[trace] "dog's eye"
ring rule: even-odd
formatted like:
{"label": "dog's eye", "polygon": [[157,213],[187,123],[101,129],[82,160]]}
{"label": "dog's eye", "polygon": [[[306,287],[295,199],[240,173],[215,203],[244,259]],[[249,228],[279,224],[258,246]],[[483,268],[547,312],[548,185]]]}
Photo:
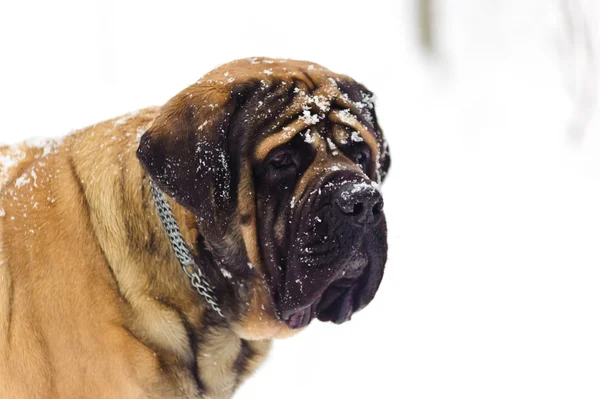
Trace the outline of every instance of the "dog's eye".
{"label": "dog's eye", "polygon": [[369,157],[367,153],[361,150],[362,151],[357,151],[354,155],[354,162],[360,166],[363,171],[366,171],[368,164],[368,159]]}
{"label": "dog's eye", "polygon": [[274,167],[279,169],[286,168],[295,164],[291,155],[287,153],[282,153],[275,156],[271,159],[271,163]]}

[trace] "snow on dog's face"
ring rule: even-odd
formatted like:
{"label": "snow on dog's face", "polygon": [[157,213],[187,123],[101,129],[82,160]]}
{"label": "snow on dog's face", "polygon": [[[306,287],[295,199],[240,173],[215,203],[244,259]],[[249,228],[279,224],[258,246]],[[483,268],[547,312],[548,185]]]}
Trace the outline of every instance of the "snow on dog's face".
{"label": "snow on dog's face", "polygon": [[165,191],[194,214],[200,236],[199,249],[204,248],[217,280],[217,293],[231,326],[244,338],[255,339],[289,335],[314,319],[343,323],[372,300],[382,278],[387,255],[386,225],[379,186],[387,173],[390,161],[387,146],[377,122],[370,92],[347,76],[336,74],[318,65],[297,61],[254,58],[233,62],[219,67],[169,101],[141,140],[137,154],[143,166]]}

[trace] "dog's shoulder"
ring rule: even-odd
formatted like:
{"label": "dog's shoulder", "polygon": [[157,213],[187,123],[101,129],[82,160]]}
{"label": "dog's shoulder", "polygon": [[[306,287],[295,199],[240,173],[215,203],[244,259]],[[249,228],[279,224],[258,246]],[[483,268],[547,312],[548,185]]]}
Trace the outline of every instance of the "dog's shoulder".
{"label": "dog's shoulder", "polygon": [[[114,208],[105,208],[106,214],[94,214],[93,206],[105,204],[93,202],[116,197],[116,189],[120,187],[121,176],[113,173],[124,169],[124,176],[139,175],[139,167],[134,172],[136,142],[148,123],[153,120],[156,109],[147,109],[100,123],[72,133],[62,139],[26,142],[0,149],[0,391],[15,399],[38,396],[44,391],[51,397],[87,397],[91,392],[104,393],[94,397],[143,397],[148,386],[156,386],[166,397],[168,384],[162,384],[162,360],[131,333],[127,320],[127,301],[123,298],[107,264],[107,253],[99,240],[99,236],[122,235],[120,219],[109,214]],[[93,216],[112,221],[105,234],[94,224]],[[61,378],[52,373],[56,368],[69,377]],[[119,197],[121,206],[127,206],[128,202]],[[97,192],[89,191],[90,187],[99,187]],[[88,369],[94,370],[93,374],[85,374]],[[110,386],[100,386],[110,380]]]}

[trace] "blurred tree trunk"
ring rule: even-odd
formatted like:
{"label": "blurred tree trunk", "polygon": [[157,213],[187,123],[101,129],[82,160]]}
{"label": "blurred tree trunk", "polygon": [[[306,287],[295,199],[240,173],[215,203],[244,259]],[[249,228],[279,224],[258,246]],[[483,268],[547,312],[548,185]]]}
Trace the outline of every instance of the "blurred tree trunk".
{"label": "blurred tree trunk", "polygon": [[419,27],[419,39],[422,49],[428,54],[434,54],[435,52],[434,28],[433,26],[435,22],[433,14],[433,0],[417,0],[417,4]]}
{"label": "blurred tree trunk", "polygon": [[596,57],[598,46],[596,25],[598,16],[594,1],[570,0],[557,0],[560,8],[562,17],[562,33],[558,38],[558,47],[565,81],[568,92],[572,98],[574,109],[569,134],[571,138],[577,141],[582,139],[594,114],[597,105],[598,77],[598,65]]}

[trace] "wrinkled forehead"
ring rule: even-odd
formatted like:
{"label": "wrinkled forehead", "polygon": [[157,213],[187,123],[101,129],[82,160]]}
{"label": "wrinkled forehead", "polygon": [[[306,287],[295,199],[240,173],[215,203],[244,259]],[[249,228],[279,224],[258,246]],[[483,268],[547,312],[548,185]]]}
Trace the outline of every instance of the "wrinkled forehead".
{"label": "wrinkled forehead", "polygon": [[[380,151],[381,133],[376,123],[375,118],[372,93],[363,86],[346,75],[337,74],[317,64],[303,61],[261,58],[250,58],[226,64],[212,71],[200,80],[198,84],[220,87],[232,93],[252,86],[253,93],[245,103],[238,123],[246,126],[246,138],[250,139],[256,159],[263,159],[273,148],[285,144],[300,133],[316,135],[324,134],[322,126],[337,124],[350,130],[350,135],[356,140],[363,140],[371,147],[374,155]],[[340,137],[343,131],[338,130],[336,137],[343,141],[345,137]]]}

